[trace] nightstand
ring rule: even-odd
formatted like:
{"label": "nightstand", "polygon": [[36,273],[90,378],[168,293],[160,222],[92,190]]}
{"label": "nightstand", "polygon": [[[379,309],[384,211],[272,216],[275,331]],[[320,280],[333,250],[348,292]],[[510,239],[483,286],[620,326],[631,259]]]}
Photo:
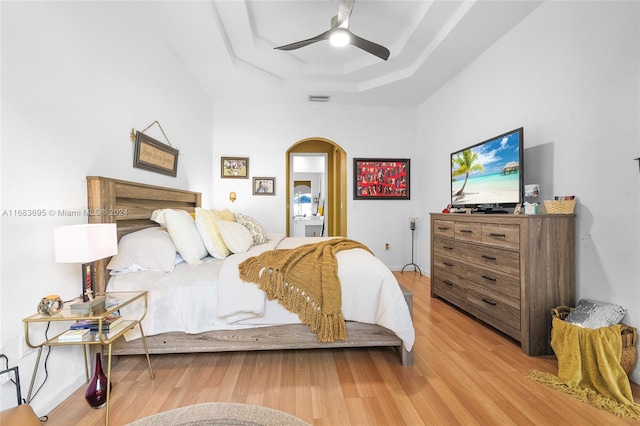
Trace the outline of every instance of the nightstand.
{"label": "nightstand", "polygon": [[[60,313],[50,316],[35,314],[23,319],[25,330],[25,340],[29,347],[38,349],[37,357],[27,399],[29,403],[31,399],[34,383],[39,366],[43,347],[51,346],[82,345],[86,377],[89,382],[89,370],[87,360],[87,348],[91,345],[102,345],[108,347],[107,375],[107,390],[105,424],[109,425],[109,410],[111,379],[111,363],[112,343],[123,336],[129,330],[138,325],[146,353],[151,379],[155,379],[141,322],[147,312],[147,291],[135,291],[133,292],[109,292],[102,294],[105,298],[105,305],[85,315],[74,313],[66,307]],[[95,320],[99,322],[98,331],[93,339],[80,341],[60,341],[60,337],[64,332],[39,343],[32,343],[30,337],[30,327],[37,323],[43,323],[63,321],[74,322],[80,320]],[[114,330],[109,333],[102,332],[102,322],[105,318],[132,303],[144,303],[144,309],[140,317],[136,319],[124,319]]]}

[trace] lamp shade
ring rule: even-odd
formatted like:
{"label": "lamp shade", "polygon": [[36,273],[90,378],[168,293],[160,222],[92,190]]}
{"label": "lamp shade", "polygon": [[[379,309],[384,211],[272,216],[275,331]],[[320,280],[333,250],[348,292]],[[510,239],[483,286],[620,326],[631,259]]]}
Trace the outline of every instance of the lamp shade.
{"label": "lamp shade", "polygon": [[87,224],[57,227],[54,231],[55,255],[57,263],[88,263],[108,257],[117,254],[117,237],[116,224]]}

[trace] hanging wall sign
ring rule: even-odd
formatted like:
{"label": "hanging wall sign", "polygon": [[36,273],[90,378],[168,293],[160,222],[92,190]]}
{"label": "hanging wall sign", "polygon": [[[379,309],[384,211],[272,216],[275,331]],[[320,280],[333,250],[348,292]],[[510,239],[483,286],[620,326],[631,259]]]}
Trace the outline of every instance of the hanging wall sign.
{"label": "hanging wall sign", "polygon": [[134,161],[132,166],[139,168],[175,177],[177,176],[178,150],[168,145],[162,143],[148,136],[141,132],[136,131],[135,136]]}

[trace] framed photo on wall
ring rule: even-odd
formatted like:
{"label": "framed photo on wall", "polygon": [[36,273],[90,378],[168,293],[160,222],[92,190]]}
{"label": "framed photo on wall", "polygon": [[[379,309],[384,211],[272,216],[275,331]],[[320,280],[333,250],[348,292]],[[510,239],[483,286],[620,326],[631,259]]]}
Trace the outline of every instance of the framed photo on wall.
{"label": "framed photo on wall", "polygon": [[354,170],[354,186],[353,199],[380,199],[410,200],[410,159],[387,159],[365,158],[354,158],[353,166]]}
{"label": "framed photo on wall", "polygon": [[221,178],[248,178],[249,172],[249,157],[221,157]]}
{"label": "framed photo on wall", "polygon": [[275,177],[253,177],[253,195],[275,195]]}

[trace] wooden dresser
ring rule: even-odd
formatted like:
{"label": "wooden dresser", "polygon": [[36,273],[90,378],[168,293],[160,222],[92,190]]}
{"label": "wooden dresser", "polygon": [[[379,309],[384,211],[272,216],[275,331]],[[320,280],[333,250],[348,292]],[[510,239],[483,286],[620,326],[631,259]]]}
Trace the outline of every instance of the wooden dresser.
{"label": "wooden dresser", "polygon": [[550,308],[560,305],[575,306],[575,285],[576,281],[574,221],[576,215],[529,215],[435,214],[431,215],[431,297],[440,297],[520,342],[523,352],[531,356],[551,354],[550,338],[551,326]]}

